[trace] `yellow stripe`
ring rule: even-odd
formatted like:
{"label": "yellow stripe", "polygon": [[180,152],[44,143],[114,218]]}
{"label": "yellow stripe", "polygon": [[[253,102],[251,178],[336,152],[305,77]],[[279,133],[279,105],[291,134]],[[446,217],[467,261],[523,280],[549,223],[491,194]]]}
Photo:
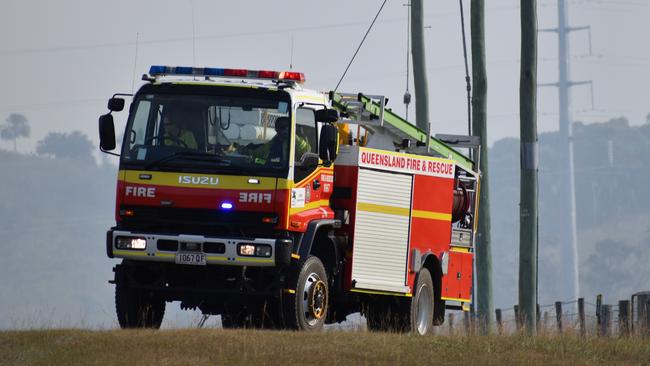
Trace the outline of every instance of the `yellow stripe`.
{"label": "yellow stripe", "polygon": [[312,94],[296,94],[294,98],[296,102],[300,103],[302,101],[308,101],[320,103],[325,103],[325,96],[321,94],[317,96],[316,96]]}
{"label": "yellow stripe", "polygon": [[242,262],[261,263],[273,263],[273,260],[271,259],[267,259],[249,258],[237,258],[234,260]]}
{"label": "yellow stripe", "polygon": [[175,258],[175,254],[173,253],[156,253],[155,255],[156,257],[169,258]]}
{"label": "yellow stripe", "polygon": [[412,213],[412,217],[416,218],[420,218],[438,220],[447,221],[451,221],[451,214],[430,211],[418,210],[413,210]]}
{"label": "yellow stripe", "polygon": [[357,205],[357,210],[378,213],[388,214],[392,215],[409,216],[410,212],[409,208],[396,207],[392,206],[380,205],[368,203],[360,202]]}
{"label": "yellow stripe", "polygon": [[452,301],[463,302],[471,302],[470,299],[453,298],[449,297],[441,297],[442,300]]}
{"label": "yellow stripe", "polygon": [[206,256],[206,259],[209,261],[228,261],[228,257],[218,256]]}
{"label": "yellow stripe", "polygon": [[408,293],[405,294],[401,293],[386,292],[378,291],[363,290],[357,289],[352,289],[349,291],[353,292],[369,294],[388,295],[395,296],[410,297],[414,296],[412,294]]}
{"label": "yellow stripe", "polygon": [[330,201],[326,200],[318,200],[320,201],[315,201],[307,203],[306,203],[304,207],[296,208],[291,208],[290,211],[290,215],[292,215],[306,211],[324,206],[328,206]]}
{"label": "yellow stripe", "polygon": [[148,255],[146,252],[142,251],[130,251],[118,250],[114,250],[113,253],[114,255],[131,256],[142,256],[146,257]]}
{"label": "yellow stripe", "polygon": [[[227,189],[264,190],[271,190],[276,188],[276,179],[278,186],[283,187],[288,185],[286,179],[281,179],[265,177],[243,176],[216,175],[166,172],[161,172],[129,170],[119,171],[124,174],[123,180],[125,183],[172,186],[174,187],[197,188]],[[212,181],[218,180],[217,185],[205,184],[179,183],[179,176],[200,177],[207,177],[209,182],[212,178]],[[252,184],[248,183],[248,178],[254,178],[259,180],[259,184]],[[151,175],[151,179],[140,179],[141,174]]]}
{"label": "yellow stripe", "polygon": [[460,247],[452,246],[450,249],[451,252],[457,252],[466,253],[470,253],[470,248],[466,247]]}

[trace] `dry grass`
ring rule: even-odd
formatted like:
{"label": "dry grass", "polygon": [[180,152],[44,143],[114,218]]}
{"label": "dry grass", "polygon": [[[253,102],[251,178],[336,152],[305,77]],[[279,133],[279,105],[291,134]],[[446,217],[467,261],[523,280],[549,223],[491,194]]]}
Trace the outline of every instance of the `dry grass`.
{"label": "dry grass", "polygon": [[110,330],[106,331],[60,330],[10,331],[0,332],[0,365],[256,365],[407,365],[411,364],[532,365],[611,365],[650,364],[650,340],[638,338],[622,339],[592,339],[582,340],[572,336],[554,336],[531,338],[523,336],[483,337],[419,337],[397,334],[337,331],[314,334],[292,332],[208,329],[154,331],[148,330]]}

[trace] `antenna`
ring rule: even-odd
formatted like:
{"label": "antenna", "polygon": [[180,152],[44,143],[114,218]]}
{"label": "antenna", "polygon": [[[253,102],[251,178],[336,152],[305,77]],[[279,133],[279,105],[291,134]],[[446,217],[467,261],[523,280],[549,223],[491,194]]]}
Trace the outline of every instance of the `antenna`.
{"label": "antenna", "polygon": [[293,59],[294,49],[294,36],[292,32],[291,37],[291,47],[290,58],[290,62],[289,69],[292,70]]}
{"label": "antenna", "polygon": [[135,52],[134,63],[132,81],[132,94],[134,91],[134,87],[136,78],[137,60],[138,56],[139,36],[139,32],[136,33]]}
{"label": "antenna", "polygon": [[190,0],[191,9],[192,23],[192,41],[193,61],[193,67],[196,67],[196,54],[195,39],[196,41],[195,32],[195,26],[194,9],[193,2],[194,1]]}

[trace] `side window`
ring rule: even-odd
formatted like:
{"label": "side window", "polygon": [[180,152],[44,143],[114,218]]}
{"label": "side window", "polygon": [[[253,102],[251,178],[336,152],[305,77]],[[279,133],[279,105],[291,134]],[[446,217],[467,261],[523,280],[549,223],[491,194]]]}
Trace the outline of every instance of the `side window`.
{"label": "side window", "polygon": [[143,145],[146,140],[146,134],[147,126],[151,105],[150,101],[143,100],[138,103],[136,112],[134,116],[133,124],[130,132],[130,136],[128,136],[128,141],[129,151],[136,145]]}
{"label": "side window", "polygon": [[298,108],[296,114],[295,148],[294,181],[297,182],[302,180],[314,171],[318,162],[318,157],[317,153],[318,149],[317,131],[314,110],[305,108]]}

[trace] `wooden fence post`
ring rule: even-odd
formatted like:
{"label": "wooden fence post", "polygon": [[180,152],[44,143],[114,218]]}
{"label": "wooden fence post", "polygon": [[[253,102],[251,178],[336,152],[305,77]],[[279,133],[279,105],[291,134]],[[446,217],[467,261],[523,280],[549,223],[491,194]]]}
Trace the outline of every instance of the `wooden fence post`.
{"label": "wooden fence post", "polygon": [[644,328],[642,331],[645,337],[646,336],[650,336],[650,301],[647,301],[645,305],[645,322],[642,323],[642,327]]}
{"label": "wooden fence post", "polygon": [[611,333],[611,305],[601,305],[601,314],[600,335],[603,337],[609,337]]}
{"label": "wooden fence post", "polygon": [[536,327],[539,333],[540,328],[541,314],[540,306],[538,303],[536,306]]}
{"label": "wooden fence post", "polygon": [[470,327],[470,321],[469,312],[464,312],[463,324],[464,326],[465,331],[465,335],[468,336],[471,334]]}
{"label": "wooden fence post", "polygon": [[580,336],[584,338],[586,335],[585,311],[585,305],[584,298],[579,298],[578,301],[578,310],[579,324],[579,328]]}
{"label": "wooden fence post", "polygon": [[514,305],[513,310],[514,308],[515,322],[516,326],[516,330],[519,331],[521,328],[521,323],[522,323],[520,318],[519,307],[518,305]]}
{"label": "wooden fence post", "polygon": [[620,300],[619,303],[619,336],[625,337],[630,335],[630,300]]}
{"label": "wooden fence post", "polygon": [[498,335],[502,335],[503,333],[502,313],[501,309],[496,309],[495,312],[497,325],[497,329]]}
{"label": "wooden fence post", "polygon": [[556,319],[557,329],[560,334],[563,332],[562,315],[562,302],[558,301],[556,303],[555,301]]}
{"label": "wooden fence post", "polygon": [[598,294],[600,295],[597,295],[596,304],[596,312],[597,324],[599,330],[600,328],[601,323],[602,303],[602,294]]}

